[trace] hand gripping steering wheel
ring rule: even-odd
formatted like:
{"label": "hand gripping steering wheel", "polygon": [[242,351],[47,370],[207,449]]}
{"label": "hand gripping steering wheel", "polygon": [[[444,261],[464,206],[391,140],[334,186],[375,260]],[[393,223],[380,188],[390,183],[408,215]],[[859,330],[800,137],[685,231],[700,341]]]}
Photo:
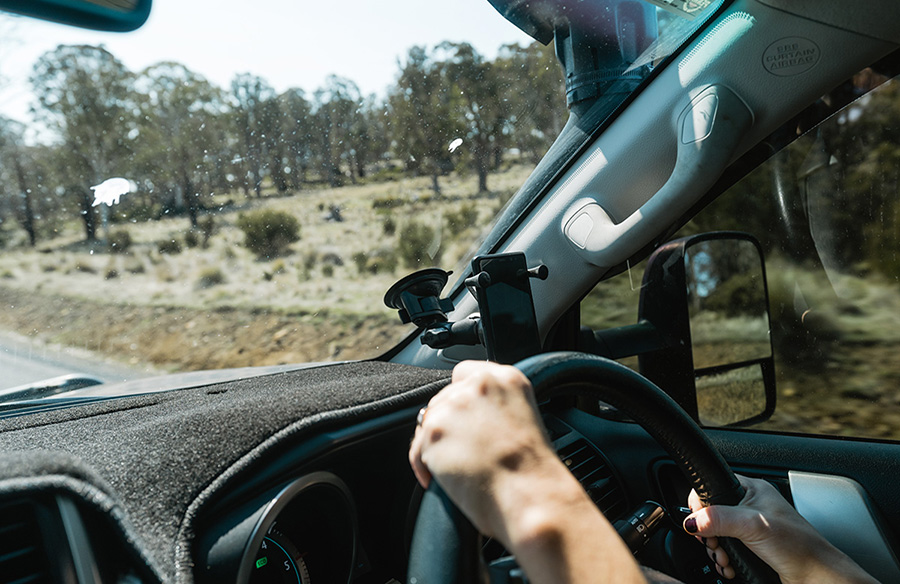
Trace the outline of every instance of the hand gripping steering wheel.
{"label": "hand gripping steering wheel", "polygon": [[[533,384],[538,401],[561,395],[588,395],[621,410],[646,430],[670,454],[705,504],[737,505],[743,497],[745,491],[727,464],[697,424],[666,394],[646,378],[619,363],[597,356],[571,352],[557,352],[533,356],[515,364]],[[479,553],[475,529],[433,481],[422,500],[413,536],[407,579],[407,584],[469,584],[486,581],[479,571]],[[747,584],[777,584],[780,580],[775,572],[737,540],[720,537],[720,543],[728,554],[737,576],[735,581]]]}

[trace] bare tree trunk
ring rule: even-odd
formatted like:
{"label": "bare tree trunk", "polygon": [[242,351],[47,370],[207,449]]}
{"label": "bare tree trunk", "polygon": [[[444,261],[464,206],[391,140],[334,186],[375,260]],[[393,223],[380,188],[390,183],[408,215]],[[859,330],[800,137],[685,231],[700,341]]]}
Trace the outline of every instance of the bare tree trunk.
{"label": "bare tree trunk", "polygon": [[29,237],[29,243],[32,248],[36,245],[36,230],[34,220],[34,215],[30,189],[27,184],[24,168],[17,153],[14,157],[15,170],[22,200],[20,222]]}

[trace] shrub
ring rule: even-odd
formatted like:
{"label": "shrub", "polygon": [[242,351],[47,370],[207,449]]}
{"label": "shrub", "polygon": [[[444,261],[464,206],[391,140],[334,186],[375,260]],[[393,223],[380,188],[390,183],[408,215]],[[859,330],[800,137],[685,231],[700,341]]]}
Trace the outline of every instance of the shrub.
{"label": "shrub", "polygon": [[323,276],[331,278],[334,274],[334,266],[330,264],[326,264],[322,266],[322,272]]}
{"label": "shrub", "polygon": [[225,277],[222,271],[218,268],[206,268],[200,272],[197,284],[197,287],[201,289],[205,289],[225,283]]}
{"label": "shrub", "polygon": [[132,244],[132,239],[129,232],[126,230],[122,229],[120,230],[112,231],[108,237],[108,246],[111,253],[122,254],[128,251]]}
{"label": "shrub", "polygon": [[398,195],[385,195],[385,196],[377,198],[372,202],[373,209],[388,209],[398,207],[406,204],[406,200]]}
{"label": "shrub", "polygon": [[378,274],[379,272],[392,273],[396,270],[397,264],[397,258],[396,254],[389,250],[378,250],[367,258],[367,262],[365,267],[366,271],[372,274]]}
{"label": "shrub", "polygon": [[182,253],[182,246],[180,241],[174,238],[161,240],[157,241],[157,249],[160,254],[176,255]]}
{"label": "shrub", "polygon": [[461,205],[456,211],[451,211],[446,214],[446,220],[448,228],[456,231],[460,231],[476,225],[478,218],[478,210],[475,205],[471,203]]}
{"label": "shrub", "polygon": [[104,278],[107,280],[114,279],[119,277],[119,273],[117,269],[113,268],[108,268],[105,273]]}
{"label": "shrub", "polygon": [[392,236],[395,234],[397,225],[392,217],[387,217],[383,222],[383,231],[386,236]]}
{"label": "shrub", "polygon": [[124,267],[125,271],[131,274],[140,274],[145,272],[145,268],[144,263],[137,258],[132,258],[126,261]]}
{"label": "shrub", "polygon": [[308,272],[314,268],[318,260],[318,254],[314,251],[310,251],[304,256],[303,260],[303,264],[304,270]]}
{"label": "shrub", "polygon": [[356,266],[359,273],[363,273],[366,269],[369,258],[367,253],[361,251],[353,254],[352,259]]}
{"label": "shrub", "polygon": [[436,240],[434,229],[427,225],[416,222],[411,222],[404,226],[400,233],[397,248],[397,254],[405,266],[411,268],[416,268],[426,264],[433,265],[439,263],[442,251],[439,243],[435,244]]}
{"label": "shrub", "polygon": [[333,251],[326,251],[321,254],[319,259],[322,264],[326,264],[331,265],[336,267],[343,266],[344,262],[341,256],[337,252]]}
{"label": "shrub", "polygon": [[74,270],[85,273],[90,273],[92,274],[97,272],[97,269],[92,265],[82,260],[78,260],[74,266]]}
{"label": "shrub", "polygon": [[200,245],[200,235],[196,230],[192,229],[186,232],[184,237],[185,245],[189,248],[194,248]]}
{"label": "shrub", "polygon": [[245,238],[244,245],[260,259],[273,258],[286,252],[289,245],[300,239],[300,223],[292,214],[286,212],[270,210],[262,210],[252,213],[240,215],[237,221],[237,226],[243,231]]}

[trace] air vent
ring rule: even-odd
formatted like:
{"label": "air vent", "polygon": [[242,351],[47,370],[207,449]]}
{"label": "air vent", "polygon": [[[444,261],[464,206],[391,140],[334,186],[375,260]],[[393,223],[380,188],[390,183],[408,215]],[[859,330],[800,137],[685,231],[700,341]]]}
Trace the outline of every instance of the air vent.
{"label": "air vent", "polygon": [[0,506],[0,584],[34,584],[49,583],[50,579],[47,570],[47,561],[39,526],[36,507],[32,503],[23,501]]}
{"label": "air vent", "polygon": [[584,439],[580,438],[557,451],[560,458],[582,485],[590,497],[597,506],[610,521],[614,521],[620,518],[627,510],[625,498],[621,487],[618,481],[611,471],[603,456]]}

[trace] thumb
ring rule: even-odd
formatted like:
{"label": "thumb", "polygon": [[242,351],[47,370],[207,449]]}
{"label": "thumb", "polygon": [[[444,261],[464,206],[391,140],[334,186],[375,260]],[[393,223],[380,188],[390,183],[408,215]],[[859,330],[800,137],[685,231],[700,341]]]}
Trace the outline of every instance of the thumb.
{"label": "thumb", "polygon": [[714,505],[695,511],[684,520],[683,527],[689,534],[705,537],[733,537],[746,540],[754,535],[758,524],[759,513],[745,507],[737,506]]}

